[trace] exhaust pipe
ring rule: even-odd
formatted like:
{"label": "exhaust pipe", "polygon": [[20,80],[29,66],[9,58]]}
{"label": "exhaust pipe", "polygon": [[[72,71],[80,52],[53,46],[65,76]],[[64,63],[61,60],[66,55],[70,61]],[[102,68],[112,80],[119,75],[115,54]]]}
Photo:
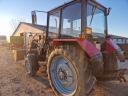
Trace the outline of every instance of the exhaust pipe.
{"label": "exhaust pipe", "polygon": [[32,20],[32,24],[37,24],[37,19],[36,12],[34,11],[31,12]]}

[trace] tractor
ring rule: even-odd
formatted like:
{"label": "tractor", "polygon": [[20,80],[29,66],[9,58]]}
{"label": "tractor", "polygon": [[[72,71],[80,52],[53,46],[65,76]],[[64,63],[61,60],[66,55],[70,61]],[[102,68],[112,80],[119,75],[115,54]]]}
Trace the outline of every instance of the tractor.
{"label": "tractor", "polygon": [[[46,67],[48,78],[50,85],[56,96],[87,96],[91,91],[98,80],[102,81],[107,80],[116,80],[125,81],[124,74],[125,69],[118,69],[118,60],[124,60],[124,57],[120,48],[120,47],[113,42],[110,35],[108,35],[107,17],[110,13],[110,9],[105,7],[96,1],[92,0],[73,0],[62,5],[47,12],[47,20],[46,33],[38,36],[39,38],[35,40],[33,37],[30,48],[27,53],[25,66],[26,64],[27,73],[32,76],[34,76],[40,67],[39,62],[46,62]],[[36,23],[36,16],[35,12],[32,12],[32,20],[35,25]]]}

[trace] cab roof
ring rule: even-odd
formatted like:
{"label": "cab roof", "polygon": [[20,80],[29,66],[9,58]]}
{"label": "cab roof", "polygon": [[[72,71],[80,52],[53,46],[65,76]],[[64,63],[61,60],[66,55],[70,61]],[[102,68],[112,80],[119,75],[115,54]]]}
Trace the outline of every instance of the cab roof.
{"label": "cab roof", "polygon": [[[53,10],[48,11],[48,13],[53,13],[59,10],[63,9],[68,6],[77,2],[81,2],[83,0],[75,0],[68,2],[57,7],[52,9]],[[86,1],[97,6],[97,7],[101,7],[99,8],[105,11],[107,8],[105,6],[94,0],[84,0]]]}

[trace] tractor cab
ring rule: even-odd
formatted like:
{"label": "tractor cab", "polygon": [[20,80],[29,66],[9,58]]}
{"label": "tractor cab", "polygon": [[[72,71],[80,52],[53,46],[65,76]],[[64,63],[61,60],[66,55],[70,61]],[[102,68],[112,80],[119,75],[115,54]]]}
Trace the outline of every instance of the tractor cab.
{"label": "tractor cab", "polygon": [[[77,43],[81,43],[80,46],[83,47],[83,45],[80,40],[87,40],[85,41],[90,42],[100,51],[106,51],[109,53],[117,51],[119,51],[115,53],[123,54],[120,52],[121,50],[112,40],[110,36],[108,36],[108,32],[107,17],[108,16],[110,12],[110,8],[107,8],[102,5],[94,0],[74,0],[70,2],[56,8],[51,10],[48,12],[47,25],[47,29],[46,36],[48,40],[50,38],[54,43],[54,45],[58,44],[58,42],[60,43],[67,42],[71,42],[75,40],[79,42]],[[118,56],[120,60],[121,58],[122,62],[124,58],[123,56]],[[98,53],[95,51],[93,51],[94,55],[95,55]],[[95,50],[95,48],[91,49],[94,50]],[[86,47],[85,49],[87,49]],[[92,54],[91,52],[90,54]]]}
{"label": "tractor cab", "polygon": [[97,38],[101,36],[101,39],[105,38],[105,35],[107,35],[107,21],[108,9],[104,7],[104,6],[100,4],[95,1],[91,0],[75,0],[73,1],[72,1],[59,7],[52,10],[48,12],[48,29],[47,31],[48,37],[55,39],[57,38],[62,39],[77,38],[81,38],[85,39],[89,37],[87,36],[91,36],[94,38],[92,39],[98,40]]}

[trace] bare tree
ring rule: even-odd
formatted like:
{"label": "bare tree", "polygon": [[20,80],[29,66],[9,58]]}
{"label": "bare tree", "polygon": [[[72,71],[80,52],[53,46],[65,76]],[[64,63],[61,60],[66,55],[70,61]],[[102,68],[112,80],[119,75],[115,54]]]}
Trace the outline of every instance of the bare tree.
{"label": "bare tree", "polygon": [[26,20],[22,18],[18,18],[20,19],[12,19],[10,22],[11,28],[13,32],[15,29],[16,29],[20,22],[25,22]]}

